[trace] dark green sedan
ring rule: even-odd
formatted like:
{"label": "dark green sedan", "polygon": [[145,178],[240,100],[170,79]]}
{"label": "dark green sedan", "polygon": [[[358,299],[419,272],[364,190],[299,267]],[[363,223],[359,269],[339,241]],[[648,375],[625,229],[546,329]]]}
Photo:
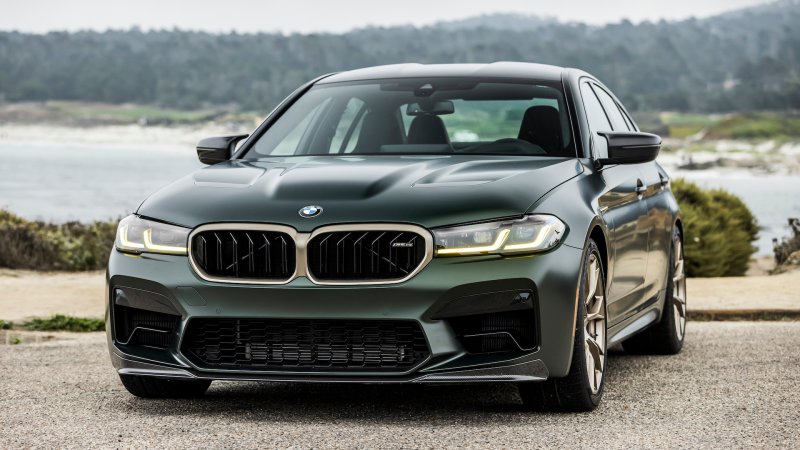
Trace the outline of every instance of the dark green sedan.
{"label": "dark green sedan", "polygon": [[393,65],[321,76],[298,89],[279,105],[252,134],[203,139],[196,148],[201,161],[210,165],[156,192],[120,224],[108,269],[108,342],[112,360],[126,389],[139,397],[184,397],[202,395],[213,380],[385,383],[516,383],[527,408],[553,410],[592,410],[601,400],[608,362],[606,349],[619,343],[630,353],[676,354],[682,347],[687,318],[681,216],[666,173],[655,161],[661,138],[640,131],[618,99],[599,80],[580,70],[525,63],[496,63],[484,65]]}

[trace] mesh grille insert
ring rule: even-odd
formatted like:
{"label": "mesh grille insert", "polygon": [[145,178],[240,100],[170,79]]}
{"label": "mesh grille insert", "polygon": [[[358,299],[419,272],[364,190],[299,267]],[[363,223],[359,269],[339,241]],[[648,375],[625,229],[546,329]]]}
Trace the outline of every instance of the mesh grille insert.
{"label": "mesh grille insert", "polygon": [[114,327],[116,340],[123,345],[137,345],[163,348],[167,348],[172,343],[180,316],[167,314],[118,305],[114,305]]}
{"label": "mesh grille insert", "polygon": [[537,346],[537,340],[535,316],[529,311],[511,311],[467,316],[449,319],[451,325],[467,351],[471,353],[490,353],[497,352],[531,350]]}
{"label": "mesh grille insert", "polygon": [[284,233],[271,231],[214,230],[200,232],[192,238],[192,257],[195,263],[207,274],[214,277],[274,280],[286,280],[295,272],[296,258],[295,244],[290,236]]}
{"label": "mesh grille insert", "polygon": [[402,371],[412,368],[428,357],[429,352],[424,335],[418,323],[414,321],[384,320],[310,320],[258,319],[216,319],[196,318],[189,321],[182,346],[182,353],[199,366],[216,369],[269,370],[353,370]]}
{"label": "mesh grille insert", "polygon": [[385,230],[386,231],[347,231],[323,233],[311,240],[308,245],[308,270],[317,280],[400,280],[412,273],[425,259],[425,239],[417,233]]}

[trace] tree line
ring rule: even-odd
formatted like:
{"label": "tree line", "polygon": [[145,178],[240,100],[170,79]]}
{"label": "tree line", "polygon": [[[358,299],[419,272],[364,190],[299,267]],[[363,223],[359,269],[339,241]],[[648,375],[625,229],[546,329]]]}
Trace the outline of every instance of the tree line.
{"label": "tree line", "polygon": [[577,67],[599,76],[632,110],[664,110],[710,112],[798,109],[800,99],[800,1],[786,0],[704,19],[634,24],[626,21],[601,27],[520,17],[494,16],[419,28],[410,27],[366,28],[342,34],[218,34],[172,30],[142,32],[137,29],[122,31],[31,34],[15,32],[0,32],[0,101],[80,100],[117,103],[130,102],[184,108],[224,104],[247,110],[267,111],[301,83],[321,74],[373,65],[407,62],[428,63],[526,61]]}

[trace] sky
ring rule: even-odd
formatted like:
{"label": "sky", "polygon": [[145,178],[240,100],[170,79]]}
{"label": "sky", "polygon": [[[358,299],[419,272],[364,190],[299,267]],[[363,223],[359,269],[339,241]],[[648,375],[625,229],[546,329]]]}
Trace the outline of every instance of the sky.
{"label": "sky", "polygon": [[627,19],[636,23],[646,20],[676,20],[692,17],[705,17],[725,11],[765,3],[769,0],[562,0],[557,2],[537,0],[410,0],[395,1],[365,0],[279,1],[225,0],[221,1],[203,0],[0,0],[0,30],[32,32],[121,29],[137,26],[143,30],[176,28],[214,32],[281,32],[286,33],[343,32],[368,26],[423,25],[493,13],[518,13],[550,17],[563,21],[574,21],[600,25]]}

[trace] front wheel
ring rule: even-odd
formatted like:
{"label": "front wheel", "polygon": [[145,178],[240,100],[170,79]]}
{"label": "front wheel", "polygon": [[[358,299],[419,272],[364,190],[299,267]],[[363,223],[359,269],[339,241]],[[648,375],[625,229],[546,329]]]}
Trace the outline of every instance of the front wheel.
{"label": "front wheel", "polygon": [[591,411],[601,402],[606,361],[607,330],[606,319],[606,286],[601,257],[597,246],[593,240],[589,240],[584,256],[584,264],[580,284],[581,298],[578,302],[575,329],[575,337],[570,371],[566,377],[548,380],[543,382],[519,383],[519,392],[525,406],[533,410],[554,411]]}

